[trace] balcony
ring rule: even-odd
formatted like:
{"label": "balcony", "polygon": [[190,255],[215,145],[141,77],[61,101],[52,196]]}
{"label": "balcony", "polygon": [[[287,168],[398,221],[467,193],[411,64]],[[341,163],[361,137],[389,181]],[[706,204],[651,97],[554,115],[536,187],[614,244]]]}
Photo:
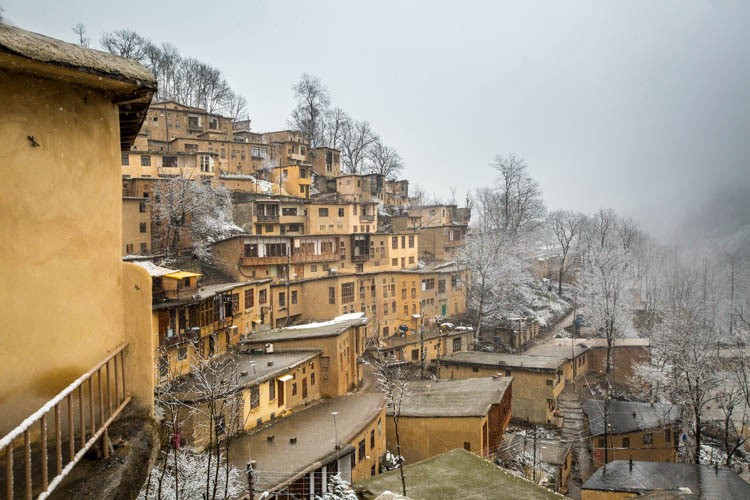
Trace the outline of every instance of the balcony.
{"label": "balcony", "polygon": [[324,262],[329,261],[333,261],[337,260],[337,254],[333,253],[313,254],[300,253],[298,254],[292,254],[292,263]]}
{"label": "balcony", "polygon": [[200,328],[196,327],[194,328],[189,328],[182,333],[177,334],[167,338],[166,334],[161,337],[160,342],[160,347],[170,347],[190,341],[191,342],[197,342],[201,337],[200,333]]}
{"label": "balcony", "polygon": [[99,439],[103,439],[102,448],[104,458],[109,458],[110,447],[108,429],[132,399],[126,387],[126,374],[125,351],[128,345],[124,344],[117,348],[103,360],[64,389],[0,440],[0,455],[6,463],[3,473],[5,482],[3,489],[7,498],[46,498],[63,480],[96,443]]}
{"label": "balcony", "polygon": [[351,259],[352,262],[363,262],[369,260],[370,256],[368,252],[364,254],[358,255],[353,255]]}
{"label": "balcony", "polygon": [[242,257],[240,260],[240,265],[245,266],[274,265],[280,265],[289,263],[290,260],[288,256],[275,256],[271,257]]}
{"label": "balcony", "polygon": [[370,222],[374,222],[376,216],[367,214],[363,214],[361,215],[360,216],[360,220],[363,221]]}
{"label": "balcony", "polygon": [[279,214],[277,213],[275,214],[255,214],[256,222],[279,222]]}

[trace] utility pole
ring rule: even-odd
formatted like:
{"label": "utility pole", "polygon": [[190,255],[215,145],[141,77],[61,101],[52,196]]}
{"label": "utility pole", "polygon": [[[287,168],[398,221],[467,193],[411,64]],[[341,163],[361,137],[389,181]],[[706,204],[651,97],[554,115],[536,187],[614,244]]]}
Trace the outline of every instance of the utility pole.
{"label": "utility pole", "polygon": [[604,405],[604,464],[606,468],[608,461],[608,405],[609,399],[608,394],[605,400]]}
{"label": "utility pole", "polygon": [[536,475],[537,453],[537,428],[538,427],[534,426],[533,447],[533,464],[532,475],[532,479],[536,484]]}

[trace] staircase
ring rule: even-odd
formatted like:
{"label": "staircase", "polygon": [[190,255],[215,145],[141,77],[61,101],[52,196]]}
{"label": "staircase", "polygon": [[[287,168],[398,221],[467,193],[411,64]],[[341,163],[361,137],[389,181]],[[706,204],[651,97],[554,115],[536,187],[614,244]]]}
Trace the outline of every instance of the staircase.
{"label": "staircase", "polygon": [[571,493],[591,476],[591,457],[588,446],[590,437],[580,402],[574,388],[567,385],[557,400],[558,409],[563,417],[563,422],[561,434],[561,442],[570,443],[573,459],[573,470],[570,485]]}

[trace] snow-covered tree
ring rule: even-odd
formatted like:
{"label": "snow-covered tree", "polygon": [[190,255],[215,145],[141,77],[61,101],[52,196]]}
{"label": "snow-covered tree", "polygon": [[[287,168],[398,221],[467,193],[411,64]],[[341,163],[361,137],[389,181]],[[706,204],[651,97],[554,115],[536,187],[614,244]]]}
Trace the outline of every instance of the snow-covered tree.
{"label": "snow-covered tree", "polygon": [[634,280],[630,273],[633,257],[631,244],[624,245],[619,228],[621,220],[614,211],[601,209],[592,216],[586,219],[581,228],[581,240],[578,246],[581,260],[580,286],[581,308],[588,317],[597,334],[603,336],[607,342],[605,369],[608,391],[611,387],[612,356],[615,339],[619,337],[632,336],[632,320],[631,316],[632,298],[629,294],[633,287]]}
{"label": "snow-covered tree", "polygon": [[705,260],[684,262],[676,256],[666,280],[665,299],[661,311],[661,320],[657,326],[652,343],[652,356],[667,378],[668,383],[664,385],[665,394],[672,402],[682,404],[687,408],[691,421],[690,427],[695,439],[694,460],[699,464],[703,430],[703,410],[716,397],[722,383],[723,375],[720,370],[719,345],[720,332],[718,328],[714,277]]}
{"label": "snow-covered tree", "polygon": [[562,283],[564,278],[573,263],[569,256],[570,251],[579,235],[580,229],[585,217],[581,214],[567,210],[557,210],[550,213],[547,218],[547,223],[556,243],[560,245],[560,263],[558,269],[558,294],[562,296]]}
{"label": "snow-covered tree", "polygon": [[231,195],[225,187],[212,187],[210,184],[179,176],[159,181],[154,200],[154,214],[164,236],[163,246],[167,257],[172,256],[177,251],[185,248],[190,245],[194,254],[201,259],[209,259],[208,246],[215,241],[243,231],[233,223],[231,208]]}
{"label": "snow-covered tree", "polygon": [[[244,479],[241,472],[236,468],[227,464],[226,457],[222,454],[218,462],[214,459],[211,452],[196,452],[182,448],[174,450],[173,456],[163,460],[154,467],[148,477],[146,482],[138,496],[138,500],[186,500],[206,498],[223,499],[239,498],[245,490]],[[215,496],[206,496],[206,475],[216,479],[215,483],[209,483],[210,492],[216,492]]]}
{"label": "snow-covered tree", "polygon": [[316,496],[316,500],[359,500],[350,483],[343,479],[338,473],[329,478],[328,483],[328,491],[321,496]]}

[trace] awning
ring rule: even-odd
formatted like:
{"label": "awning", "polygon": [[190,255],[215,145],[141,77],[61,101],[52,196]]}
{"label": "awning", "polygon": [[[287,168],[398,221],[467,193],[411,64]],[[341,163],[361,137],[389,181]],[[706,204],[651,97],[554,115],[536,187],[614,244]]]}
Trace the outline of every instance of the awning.
{"label": "awning", "polygon": [[251,320],[253,321],[251,322],[258,324],[262,323],[261,319],[257,318],[255,318]]}
{"label": "awning", "polygon": [[168,274],[164,275],[164,277],[166,277],[176,279],[181,279],[193,277],[197,277],[201,276],[201,274],[184,271],[178,271]]}
{"label": "awning", "polygon": [[283,383],[292,379],[293,379],[293,376],[288,374],[281,377],[277,378],[278,381]]}

